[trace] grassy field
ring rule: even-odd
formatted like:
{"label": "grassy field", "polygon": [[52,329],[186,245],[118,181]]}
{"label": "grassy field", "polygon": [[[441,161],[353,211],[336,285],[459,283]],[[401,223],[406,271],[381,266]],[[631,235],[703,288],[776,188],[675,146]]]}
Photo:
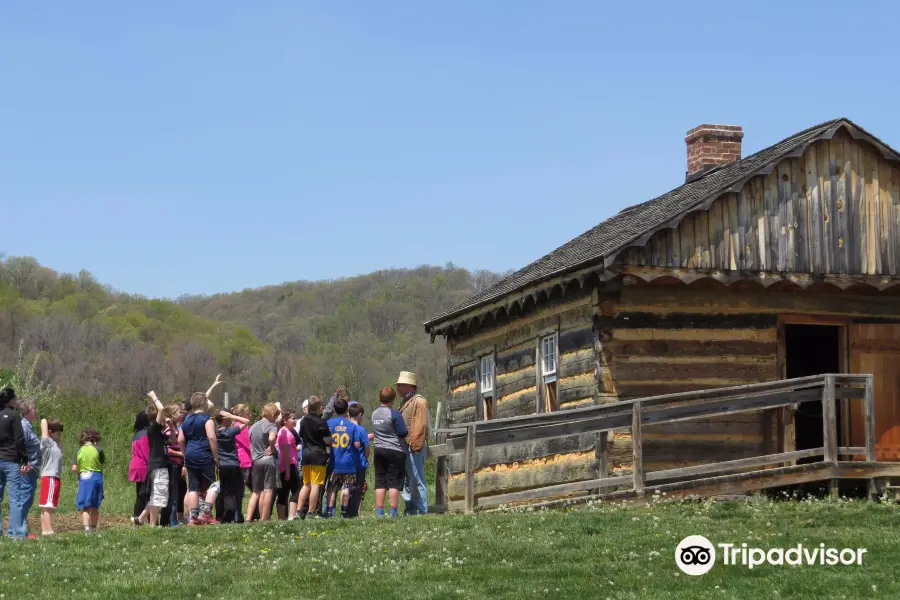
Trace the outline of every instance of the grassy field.
{"label": "grassy field", "polygon": [[[417,598],[613,598],[617,599],[708,598],[900,598],[897,566],[900,555],[900,517],[895,506],[848,502],[776,502],[760,500],[736,503],[679,503],[634,507],[596,505],[576,510],[453,516],[432,516],[386,521],[372,518],[157,530],[120,528],[91,535],[72,534],[31,542],[0,541],[0,598],[18,599],[66,595],[81,599],[164,598]],[[718,564],[704,577],[682,575],[674,563],[674,549],[683,536],[704,534],[714,542],[745,542],[763,548],[819,545],[868,549],[863,566],[729,567]]]}

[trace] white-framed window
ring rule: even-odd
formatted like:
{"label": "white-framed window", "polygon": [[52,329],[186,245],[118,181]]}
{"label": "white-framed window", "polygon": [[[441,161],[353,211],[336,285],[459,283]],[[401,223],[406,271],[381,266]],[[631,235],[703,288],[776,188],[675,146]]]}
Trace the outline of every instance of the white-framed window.
{"label": "white-framed window", "polygon": [[479,388],[481,400],[481,415],[484,420],[488,420],[493,419],[494,406],[495,368],[495,364],[494,353],[480,357],[479,362]]}
{"label": "white-framed window", "polygon": [[557,377],[557,344],[558,338],[556,332],[541,339],[541,373],[544,383],[556,381]]}
{"label": "white-framed window", "polygon": [[494,362],[494,357],[493,354],[481,357],[480,362],[480,391],[483,396],[488,395],[493,395],[495,375]]}

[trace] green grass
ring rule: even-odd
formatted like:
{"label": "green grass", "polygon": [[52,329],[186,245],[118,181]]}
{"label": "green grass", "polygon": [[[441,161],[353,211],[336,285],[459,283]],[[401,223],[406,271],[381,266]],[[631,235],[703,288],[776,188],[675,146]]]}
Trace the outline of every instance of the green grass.
{"label": "green grass", "polygon": [[[445,598],[612,598],[616,599],[709,598],[900,598],[897,563],[900,552],[900,517],[895,506],[848,502],[776,502],[755,500],[741,503],[685,503],[630,507],[596,505],[580,510],[423,517],[386,521],[371,518],[161,530],[110,529],[90,536],[70,534],[35,542],[0,541],[0,598],[63,597],[86,599],[163,598],[413,598],[417,600]],[[868,548],[862,567],[822,566],[737,568],[718,565],[707,575],[693,578],[680,573],[674,563],[674,546],[688,534],[704,534],[714,542],[747,542],[762,548],[824,543],[837,547]]]}

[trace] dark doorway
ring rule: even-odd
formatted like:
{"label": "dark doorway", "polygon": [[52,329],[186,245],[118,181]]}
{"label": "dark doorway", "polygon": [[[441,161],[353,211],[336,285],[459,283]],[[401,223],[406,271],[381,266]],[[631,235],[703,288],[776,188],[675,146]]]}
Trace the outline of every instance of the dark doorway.
{"label": "dark doorway", "polygon": [[[840,346],[841,327],[837,326],[824,325],[789,324],[785,326],[785,350],[787,379],[830,373],[837,373],[841,371]],[[811,401],[800,404],[795,414],[796,449],[800,450],[822,447],[824,443],[822,413],[822,405],[820,401]],[[797,463],[820,461],[824,457],[819,456],[798,460]],[[838,410],[838,440],[841,440],[841,416]]]}

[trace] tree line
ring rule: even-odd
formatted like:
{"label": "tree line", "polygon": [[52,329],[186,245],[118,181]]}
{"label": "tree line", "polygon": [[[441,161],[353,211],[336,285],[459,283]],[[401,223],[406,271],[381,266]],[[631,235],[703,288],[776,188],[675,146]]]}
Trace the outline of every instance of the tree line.
{"label": "tree line", "polygon": [[384,270],[367,275],[330,281],[290,283],[210,296],[183,296],[174,301],[147,298],[117,291],[98,282],[88,271],[61,275],[30,257],[10,257],[0,261],[0,365],[12,366],[21,352],[41,381],[90,396],[123,396],[140,400],[149,388],[173,398],[201,388],[212,372],[223,372],[230,383],[228,391],[234,401],[258,403],[277,400],[289,406],[313,394],[322,395],[343,384],[365,404],[402,369],[417,371],[425,393],[439,399],[445,394],[446,354],[443,343],[430,343],[421,323],[498,280],[499,275],[485,271],[471,272],[453,265]]}

